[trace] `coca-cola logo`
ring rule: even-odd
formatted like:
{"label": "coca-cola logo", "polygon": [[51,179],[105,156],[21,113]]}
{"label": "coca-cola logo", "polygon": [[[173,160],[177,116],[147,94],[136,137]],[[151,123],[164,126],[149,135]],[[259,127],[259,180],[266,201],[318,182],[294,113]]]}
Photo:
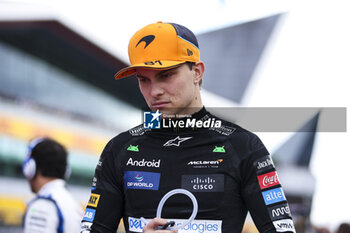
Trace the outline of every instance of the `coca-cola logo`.
{"label": "coca-cola logo", "polygon": [[268,172],[270,173],[263,174],[259,176],[258,177],[260,188],[263,189],[267,188],[280,184],[276,170],[272,172]]}
{"label": "coca-cola logo", "polygon": [[265,176],[263,179],[263,184],[264,186],[273,185],[277,183],[278,183],[278,177],[276,173],[274,176]]}

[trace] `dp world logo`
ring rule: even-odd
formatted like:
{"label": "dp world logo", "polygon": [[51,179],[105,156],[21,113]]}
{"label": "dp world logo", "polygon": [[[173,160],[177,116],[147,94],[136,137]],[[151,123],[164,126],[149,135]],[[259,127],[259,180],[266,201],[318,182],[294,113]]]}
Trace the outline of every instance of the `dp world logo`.
{"label": "dp world logo", "polygon": [[144,177],[139,175],[141,174],[137,174],[135,178],[137,181],[142,182],[144,178],[142,178]]}
{"label": "dp world logo", "polygon": [[160,129],[161,122],[160,118],[161,114],[158,109],[156,112],[144,112],[144,128],[149,129]]}

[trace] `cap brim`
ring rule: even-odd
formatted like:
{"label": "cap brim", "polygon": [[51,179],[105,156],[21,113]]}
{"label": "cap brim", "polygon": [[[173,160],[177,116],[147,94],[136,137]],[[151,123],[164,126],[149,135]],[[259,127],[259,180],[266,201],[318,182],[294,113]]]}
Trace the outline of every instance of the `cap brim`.
{"label": "cap brim", "polygon": [[127,77],[132,75],[136,73],[136,68],[144,68],[157,69],[161,70],[168,69],[178,66],[181,64],[185,63],[187,61],[175,61],[159,60],[155,62],[150,62],[135,64],[131,66],[124,68],[119,71],[114,75],[115,79],[119,79]]}

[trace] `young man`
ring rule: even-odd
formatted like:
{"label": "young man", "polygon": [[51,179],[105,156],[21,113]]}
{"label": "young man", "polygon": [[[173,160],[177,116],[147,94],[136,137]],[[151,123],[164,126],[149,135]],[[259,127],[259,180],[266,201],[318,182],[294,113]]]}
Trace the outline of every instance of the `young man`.
{"label": "young man", "polygon": [[64,177],[68,175],[67,171],[67,153],[65,149],[62,145],[51,139],[47,138],[37,138],[29,143],[26,159],[23,164],[23,172],[29,183],[32,191],[37,195],[28,204],[26,213],[24,217],[24,233],[44,232],[47,233],[74,233],[79,231],[82,214],[82,210],[65,187]]}
{"label": "young man", "polygon": [[82,224],[82,232],[115,232],[122,217],[126,232],[173,232],[168,230],[155,230],[170,219],[174,220],[176,225],[181,224],[188,219],[192,212],[192,202],[187,196],[180,195],[169,198],[165,205],[161,216],[165,219],[155,218],[146,225],[140,218],[151,219],[155,217],[158,204],[164,195],[174,189],[182,188],[192,192],[198,203],[198,213],[194,220],[179,232],[218,233],[241,232],[248,210],[260,232],[295,232],[288,205],[276,173],[274,165],[265,147],[256,135],[236,125],[217,118],[209,113],[203,106],[200,94],[200,86],[204,71],[204,64],[200,59],[198,42],[194,34],[187,28],[178,24],[158,22],[147,26],[138,31],[131,39],[129,45],[129,55],[131,66],[121,70],[114,77],[118,79],[136,74],[140,89],[149,107],[153,112],[151,122],[161,116],[160,129],[147,129],[142,125],[136,127],[115,137],[106,145],[96,168],[91,197]]}

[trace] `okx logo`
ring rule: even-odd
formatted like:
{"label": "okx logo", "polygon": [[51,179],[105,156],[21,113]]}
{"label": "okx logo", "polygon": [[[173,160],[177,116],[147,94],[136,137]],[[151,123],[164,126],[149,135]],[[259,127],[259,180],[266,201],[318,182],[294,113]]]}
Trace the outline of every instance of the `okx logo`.
{"label": "okx logo", "polygon": [[144,112],[144,128],[149,129],[159,129],[161,125],[161,121],[160,118],[161,114],[158,109],[156,112]]}

